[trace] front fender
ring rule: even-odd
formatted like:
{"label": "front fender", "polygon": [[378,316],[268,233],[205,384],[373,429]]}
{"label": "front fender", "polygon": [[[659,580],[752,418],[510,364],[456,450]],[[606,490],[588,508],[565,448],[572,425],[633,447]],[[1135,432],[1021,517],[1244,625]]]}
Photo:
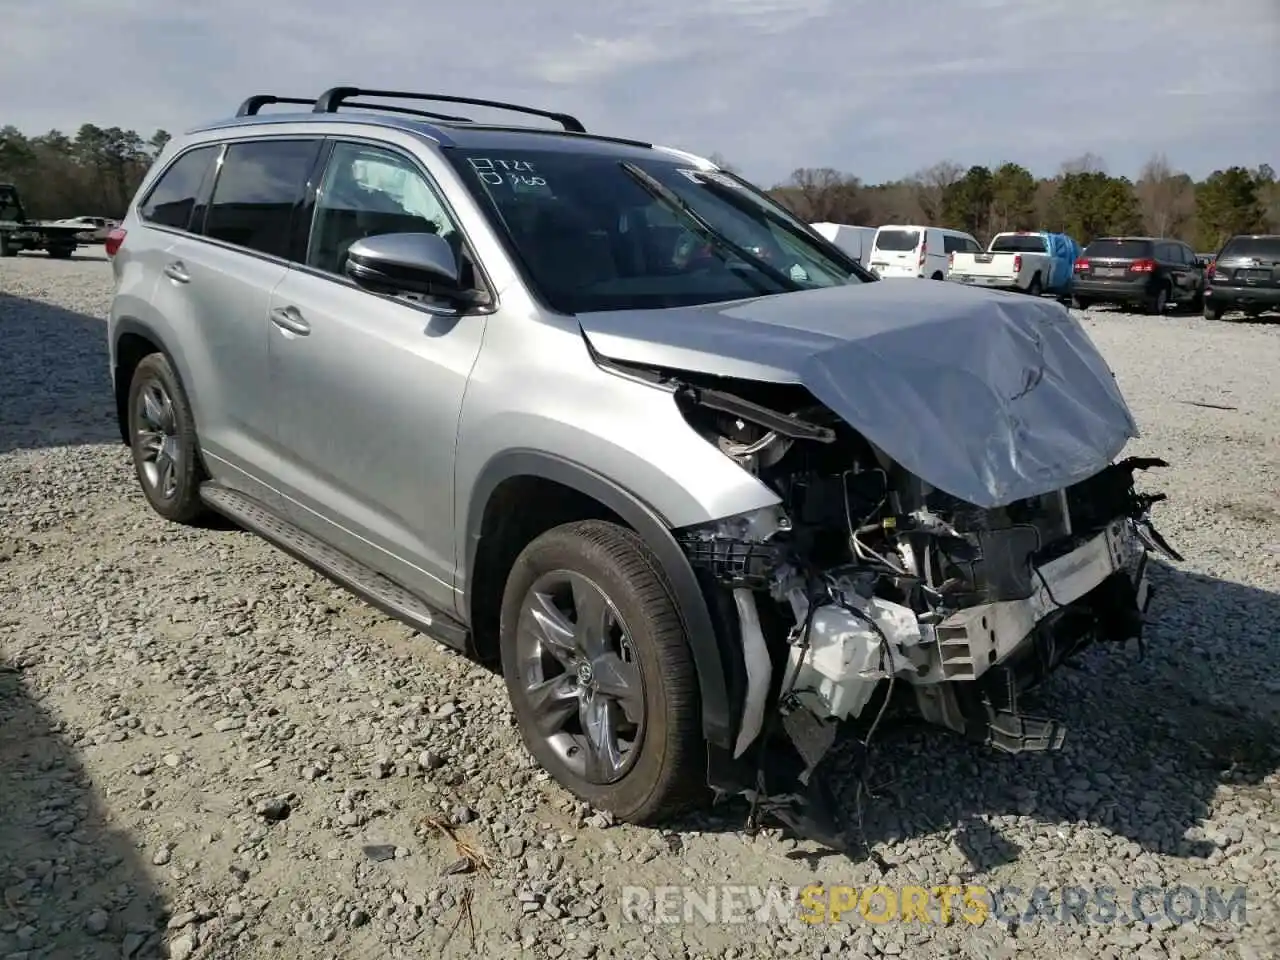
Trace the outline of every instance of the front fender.
{"label": "front fender", "polygon": [[701,694],[703,732],[709,741],[720,746],[730,746],[735,727],[735,715],[728,691],[726,668],[706,600],[687,558],[662,517],[627,489],[579,464],[541,451],[511,450],[490,460],[474,485],[466,536],[466,583],[472,582],[485,503],[503,481],[516,476],[533,476],[555,482],[591,497],[618,515],[641,536],[657,558],[673,590],[693,656]]}

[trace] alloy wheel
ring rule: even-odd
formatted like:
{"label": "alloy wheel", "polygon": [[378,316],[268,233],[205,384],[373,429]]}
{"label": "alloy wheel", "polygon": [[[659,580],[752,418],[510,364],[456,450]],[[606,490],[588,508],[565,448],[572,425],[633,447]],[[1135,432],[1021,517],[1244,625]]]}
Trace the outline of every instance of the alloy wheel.
{"label": "alloy wheel", "polygon": [[140,389],[135,409],[134,431],[143,479],[154,494],[166,500],[172,499],[177,492],[182,456],[173,401],[162,383],[157,380],[148,380]]}
{"label": "alloy wheel", "polygon": [[522,604],[516,630],[516,649],[520,665],[521,687],[533,717],[534,731],[575,775],[600,786],[623,778],[638,758],[647,722],[643,678],[627,626],[613,603],[598,585],[580,573],[558,569],[542,576],[531,586]]}

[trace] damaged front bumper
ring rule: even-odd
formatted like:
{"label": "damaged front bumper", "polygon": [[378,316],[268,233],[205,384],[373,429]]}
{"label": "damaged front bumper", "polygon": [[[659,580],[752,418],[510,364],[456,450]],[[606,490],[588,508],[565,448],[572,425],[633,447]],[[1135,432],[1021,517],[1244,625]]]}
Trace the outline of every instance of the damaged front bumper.
{"label": "damaged front bumper", "polygon": [[[792,521],[782,506],[687,534],[682,541],[695,568],[732,596],[744,661],[741,720],[732,756],[712,757],[710,780],[717,792],[745,795],[813,838],[837,846],[829,814],[817,817],[812,773],[830,749],[842,721],[877,722],[891,702],[926,720],[1006,753],[1057,749],[1065,731],[1055,720],[1027,716],[1018,699],[1075,654],[1097,641],[1142,641],[1144,617],[1152,597],[1147,562],[1153,548],[1181,560],[1150,525],[1149,508],[1161,496],[1138,496],[1132,490],[1132,472],[1163,461],[1124,461],[1079,494],[1090,498],[1076,507],[1087,532],[1071,531],[1066,492],[1060,501],[1064,536],[1026,555],[1023,562],[999,554],[1017,540],[1000,538],[1014,528],[982,531],[990,554],[973,565],[986,564],[981,588],[960,590],[968,602],[920,602],[921,596],[944,597],[945,584],[887,599],[862,561],[817,571],[795,555]],[[985,591],[996,599],[971,602]]]}

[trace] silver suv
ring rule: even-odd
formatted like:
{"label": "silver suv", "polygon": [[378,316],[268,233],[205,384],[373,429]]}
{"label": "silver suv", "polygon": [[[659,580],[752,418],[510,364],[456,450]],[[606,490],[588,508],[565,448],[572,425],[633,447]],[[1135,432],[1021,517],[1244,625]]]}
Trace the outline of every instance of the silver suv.
{"label": "silver suv", "polygon": [[[758,189],[700,157],[647,143],[588,134],[573,116],[467,98],[336,88],[315,99],[251,97],[234,117],[172,140],[107,243],[117,284],[108,333],[118,418],[147,500],[163,518],[190,524],[210,509],[237,521],[421,632],[502,669],[523,739],[538,762],[575,796],[631,822],[656,822],[710,796],[740,795],[818,840],[841,842],[822,777],[811,777],[842,720],[865,726],[892,707],[1007,750],[1054,748],[1060,727],[1021,714],[1018,695],[1087,643],[1139,636],[1147,601],[1146,556],[1164,543],[1149,525],[1151,497],[1134,493],[1134,471],[1160,461],[1113,461],[1137,430],[1112,374],[1079,324],[1057,302],[925,281],[880,281]],[[510,110],[527,125],[500,125],[384,102],[390,99]],[[259,113],[277,102],[306,104],[304,112]]]}

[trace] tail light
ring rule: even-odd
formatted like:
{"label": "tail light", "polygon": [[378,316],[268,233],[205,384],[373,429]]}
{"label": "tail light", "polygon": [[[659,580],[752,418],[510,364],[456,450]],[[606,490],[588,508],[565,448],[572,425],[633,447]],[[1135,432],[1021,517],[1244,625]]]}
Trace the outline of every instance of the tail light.
{"label": "tail light", "polygon": [[918,261],[918,267],[924,268],[923,267],[926,261],[927,253],[927,235],[922,241]]}
{"label": "tail light", "polygon": [[104,242],[105,251],[108,257],[113,257],[117,254],[125,239],[126,235],[126,230],[120,227],[116,227],[109,232]]}
{"label": "tail light", "polygon": [[1020,273],[1022,268],[1022,258],[1020,254],[1015,254],[1013,261],[1013,269],[1015,274]]}
{"label": "tail light", "polygon": [[1090,265],[1089,260],[1085,258],[1079,258],[1075,260],[1073,267],[1074,272],[1078,273],[1089,269]]}
{"label": "tail light", "polygon": [[1206,277],[1209,279],[1213,279],[1215,272],[1216,262],[1212,261],[1207,265],[1206,272]]}
{"label": "tail light", "polygon": [[1141,259],[1134,261],[1130,268],[1130,272],[1143,273],[1150,273],[1155,270],[1156,264],[1154,259]]}
{"label": "tail light", "polygon": [[953,266],[954,262],[954,252],[948,253],[948,267],[949,271]]}

